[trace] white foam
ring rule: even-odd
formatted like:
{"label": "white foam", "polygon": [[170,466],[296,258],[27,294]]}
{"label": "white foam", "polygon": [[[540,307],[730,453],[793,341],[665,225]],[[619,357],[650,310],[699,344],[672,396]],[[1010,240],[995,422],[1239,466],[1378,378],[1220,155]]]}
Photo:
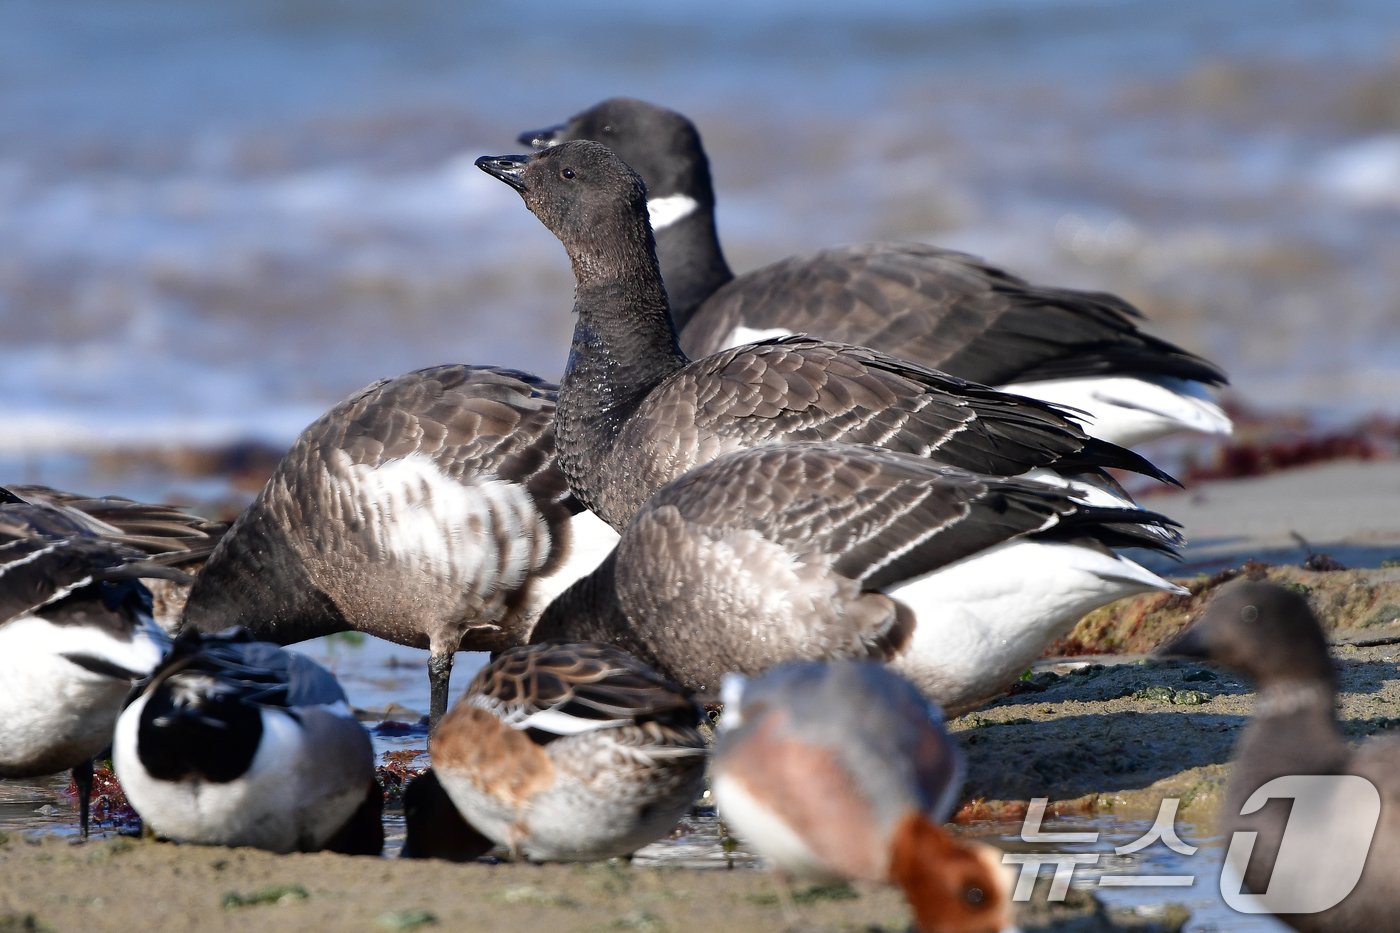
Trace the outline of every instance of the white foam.
{"label": "white foam", "polygon": [[1400,206],[1400,134],[1388,134],[1370,138],[1332,150],[1320,159],[1313,174],[1317,184],[1324,190],[1357,205],[1371,207],[1387,207]]}

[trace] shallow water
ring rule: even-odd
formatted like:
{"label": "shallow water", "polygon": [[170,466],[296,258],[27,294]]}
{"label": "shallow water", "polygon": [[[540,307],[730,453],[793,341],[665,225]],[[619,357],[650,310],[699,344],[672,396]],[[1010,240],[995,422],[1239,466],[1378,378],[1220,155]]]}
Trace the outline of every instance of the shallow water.
{"label": "shallow water", "polygon": [[[1197,836],[1191,823],[1177,826],[1184,840],[1199,847],[1193,855],[1182,856],[1158,844],[1128,858],[1115,855],[1114,849],[1137,841],[1149,828],[1147,821],[1117,821],[1106,817],[1057,819],[1044,825],[1046,831],[1095,834],[1093,843],[1063,844],[1026,844],[1020,839],[1017,827],[1002,824],[968,825],[962,831],[1016,853],[1036,851],[1046,855],[1099,855],[1097,864],[1076,866],[1072,885],[1091,892],[1108,906],[1128,910],[1145,917],[1159,916],[1165,908],[1178,904],[1191,912],[1185,930],[1191,933],[1279,933],[1287,928],[1267,917],[1242,915],[1229,908],[1221,897],[1217,879],[1226,842],[1218,837]],[[711,810],[698,810],[666,840],[645,847],[634,856],[634,866],[695,869],[761,869],[760,861],[744,847],[722,846],[722,828]],[[0,781],[0,832],[45,832],[71,836],[76,833],[71,809],[56,804],[59,787],[46,785],[30,786]],[[1191,887],[1114,887],[1105,885],[1103,878],[1139,879],[1147,875],[1194,876]],[[395,857],[403,843],[403,812],[390,807],[385,813],[386,857]],[[1039,869],[1042,877],[1048,878],[1054,871],[1053,863]],[[45,808],[41,814],[32,812],[36,806]]]}
{"label": "shallow water", "polygon": [[[1250,933],[1280,933],[1288,928],[1270,917],[1244,915],[1228,907],[1222,897],[1219,876],[1228,838],[1198,834],[1197,827],[1189,823],[1176,824],[1182,841],[1197,848],[1193,854],[1180,854],[1159,842],[1137,852],[1121,855],[1114,850],[1137,843],[1153,827],[1150,821],[1119,821],[1107,816],[1087,818],[1068,818],[1045,823],[1046,831],[1097,835],[1093,842],[1026,845],[1019,840],[1016,827],[995,841],[1013,851],[1033,850],[1045,854],[1097,855],[1097,862],[1074,868],[1073,885],[1090,890],[1109,907],[1129,908],[1146,917],[1156,916],[1167,906],[1177,904],[1189,909],[1191,917],[1184,930],[1200,933],[1211,931]],[[1192,878],[1190,886],[1138,884],[1147,876],[1179,879]],[[1051,875],[1054,867],[1041,868],[1042,875]]]}
{"label": "shallow water", "polygon": [[[1075,866],[1074,885],[1091,890],[1106,903],[1151,915],[1169,904],[1181,904],[1191,911],[1190,931],[1275,931],[1284,929],[1273,921],[1240,915],[1228,908],[1220,894],[1218,877],[1226,839],[1200,834],[1193,824],[1181,822],[1176,827],[1183,842],[1200,848],[1193,854],[1183,856],[1159,842],[1133,853],[1118,856],[1113,849],[1139,840],[1151,828],[1150,822],[1099,816],[1048,819],[1041,828],[1045,832],[1097,834],[1095,839],[1066,843],[1024,842],[1019,825],[1005,823],[973,823],[961,829],[1014,853],[1039,853],[1047,855],[1099,855],[1095,864]],[[426,748],[426,729],[418,720],[427,709],[426,653],[370,638],[356,640],[334,637],[295,647],[335,670],[356,709],[382,711],[386,719],[416,727],[406,730],[378,731],[370,721],[377,753]],[[0,832],[77,834],[76,816],[65,775],[37,781],[0,781]],[[729,867],[758,868],[758,860],[742,846],[728,849],[721,845],[722,830],[712,811],[702,807],[668,839],[646,847],[636,857],[637,864],[700,869]],[[1114,886],[1103,877],[1134,878],[1190,874],[1197,880],[1190,887]],[[392,807],[385,812],[386,856],[395,858],[403,843],[404,827],[402,810]],[[485,655],[459,654],[453,680],[453,699],[465,689]],[[1053,863],[1039,870],[1047,878],[1054,870]],[[413,763],[419,767],[429,764],[425,756]]]}
{"label": "shallow water", "polygon": [[146,444],[214,443],[253,437],[281,446],[328,404],[373,379],[449,360],[515,365],[555,377],[567,352],[571,282],[562,250],[509,191],[470,165],[476,155],[518,150],[517,132],[553,122],[611,93],[637,94],[684,110],[699,123],[712,156],[729,259],[740,270],[802,249],[871,238],[915,238],[982,253],[1040,280],[1119,291],[1144,306],[1158,332],[1223,363],[1243,401],[1344,415],[1379,407],[1400,384],[1400,132],[1400,6],[1385,0],[1148,3],[1144,0],[957,0],[936,7],[905,0],[858,5],[712,3],[698,21],[690,4],[591,4],[564,29],[512,8],[432,0],[379,4],[138,0],[117,10],[92,0],[11,4],[0,10],[0,478],[168,498],[185,485],[94,454]]}

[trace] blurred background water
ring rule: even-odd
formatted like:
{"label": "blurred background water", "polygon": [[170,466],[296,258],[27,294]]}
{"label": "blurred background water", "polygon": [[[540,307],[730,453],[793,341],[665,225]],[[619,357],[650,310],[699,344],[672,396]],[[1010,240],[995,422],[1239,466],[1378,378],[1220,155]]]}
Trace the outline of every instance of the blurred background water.
{"label": "blurred background water", "polygon": [[1052,0],[870,0],[864,3],[576,3],[565,8],[440,0],[130,0],[8,0],[0,6],[0,477],[154,498],[200,497],[211,487],[152,467],[154,451],[258,440],[276,450],[330,403],[374,379],[445,361],[507,364],[557,378],[567,351],[572,283],[563,250],[509,190],[472,167],[475,156],[518,151],[517,132],[557,121],[611,94],[634,95],[677,108],[698,122],[713,161],[723,242],[737,271],[804,249],[875,238],[914,238],[979,253],[1039,281],[1119,291],[1149,313],[1153,330],[1225,365],[1241,403],[1342,419],[1391,406],[1400,376],[1400,6],[1389,0]]}

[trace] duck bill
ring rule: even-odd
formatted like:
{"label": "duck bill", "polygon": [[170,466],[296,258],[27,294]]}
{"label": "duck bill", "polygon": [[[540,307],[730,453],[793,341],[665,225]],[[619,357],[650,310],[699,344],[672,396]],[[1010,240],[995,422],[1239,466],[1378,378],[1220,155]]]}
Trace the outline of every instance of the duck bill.
{"label": "duck bill", "polygon": [[520,192],[525,192],[527,188],[523,180],[523,174],[530,157],[526,155],[504,155],[500,156],[484,156],[475,160],[475,166]]}
{"label": "duck bill", "polygon": [[517,142],[537,150],[542,150],[563,142],[567,124],[560,124],[542,129],[526,131],[517,136]]}

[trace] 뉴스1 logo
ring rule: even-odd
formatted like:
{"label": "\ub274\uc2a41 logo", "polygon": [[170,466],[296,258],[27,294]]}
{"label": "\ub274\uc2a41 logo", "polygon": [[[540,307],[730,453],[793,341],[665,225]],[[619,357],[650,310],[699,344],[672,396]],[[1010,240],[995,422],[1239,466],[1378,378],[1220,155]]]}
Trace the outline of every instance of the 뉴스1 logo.
{"label": "\ub274\uc2a41 logo", "polygon": [[[1238,831],[1232,835],[1220,875],[1220,892],[1226,904],[1237,912],[1253,914],[1311,914],[1336,906],[1357,886],[1380,815],[1380,796],[1374,785],[1362,776],[1344,775],[1288,775],[1271,780],[1257,789],[1242,806],[1242,816],[1258,812],[1272,799],[1290,799],[1292,804],[1266,889],[1254,894],[1243,889],[1243,879],[1257,843],[1257,831]],[[1004,853],[1003,864],[1020,866],[1012,901],[1028,901],[1041,866],[1054,865],[1048,899],[1063,900],[1078,866],[1097,864],[1104,853],[1082,852],[1043,853]],[[1175,827],[1179,799],[1165,798],[1150,829],[1138,839],[1114,848],[1115,855],[1126,856],[1158,843],[1183,856],[1192,856],[1199,848],[1182,840]],[[1047,832],[1042,829],[1048,798],[1031,800],[1020,835],[1023,842],[1083,845],[1096,843],[1099,832]],[[1188,887],[1195,884],[1196,874],[1162,875],[1118,874],[1102,874],[1095,883],[1100,887]]]}

